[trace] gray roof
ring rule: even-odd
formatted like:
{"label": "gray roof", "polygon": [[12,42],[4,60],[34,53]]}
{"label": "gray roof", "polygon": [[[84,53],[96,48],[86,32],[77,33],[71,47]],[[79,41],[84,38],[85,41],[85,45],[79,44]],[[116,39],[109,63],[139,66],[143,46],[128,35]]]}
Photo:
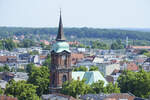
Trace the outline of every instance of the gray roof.
{"label": "gray roof", "polygon": [[85,100],[104,100],[104,98],[106,98],[108,94],[87,94],[80,96],[80,99]]}
{"label": "gray roof", "polygon": [[57,94],[52,94],[42,95],[42,100],[76,100],[76,99],[70,96],[65,95],[61,94],[59,94],[55,93]]}

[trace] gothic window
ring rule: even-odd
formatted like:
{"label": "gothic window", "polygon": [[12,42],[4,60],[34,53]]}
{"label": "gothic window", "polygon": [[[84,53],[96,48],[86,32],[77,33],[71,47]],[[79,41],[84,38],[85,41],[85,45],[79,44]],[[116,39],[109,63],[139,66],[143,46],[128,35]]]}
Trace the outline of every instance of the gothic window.
{"label": "gothic window", "polygon": [[63,84],[66,80],[67,82],[67,78],[66,75],[63,75],[62,80]]}

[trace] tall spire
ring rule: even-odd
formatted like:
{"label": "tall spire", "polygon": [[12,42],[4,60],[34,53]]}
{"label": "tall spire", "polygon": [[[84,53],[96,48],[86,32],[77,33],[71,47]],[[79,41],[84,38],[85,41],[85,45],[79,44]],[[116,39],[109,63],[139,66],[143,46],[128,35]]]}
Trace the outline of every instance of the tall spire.
{"label": "tall spire", "polygon": [[63,28],[62,20],[61,15],[61,9],[60,12],[60,17],[59,24],[58,33],[56,39],[56,41],[65,41],[66,40],[64,35]]}

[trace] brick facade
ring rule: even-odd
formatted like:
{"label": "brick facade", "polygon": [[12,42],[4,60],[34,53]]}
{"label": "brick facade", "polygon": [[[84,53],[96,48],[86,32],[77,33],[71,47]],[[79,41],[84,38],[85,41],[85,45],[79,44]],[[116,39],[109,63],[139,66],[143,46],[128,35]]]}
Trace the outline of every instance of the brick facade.
{"label": "brick facade", "polygon": [[62,86],[63,82],[70,80],[72,80],[72,75],[71,60],[71,53],[70,53],[66,51],[61,52],[59,53],[55,53],[53,50],[51,53],[51,62],[50,77],[50,92],[53,93],[58,93]]}

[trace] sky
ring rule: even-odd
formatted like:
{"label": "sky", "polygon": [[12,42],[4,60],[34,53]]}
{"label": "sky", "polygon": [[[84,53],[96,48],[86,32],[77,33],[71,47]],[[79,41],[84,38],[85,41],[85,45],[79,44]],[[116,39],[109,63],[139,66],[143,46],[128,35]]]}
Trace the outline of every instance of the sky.
{"label": "sky", "polygon": [[63,23],[64,27],[83,27],[104,28],[150,28],[150,0],[0,0],[0,26],[31,27],[57,27],[58,25],[59,19],[59,15],[60,7],[62,11],[62,15]]}

